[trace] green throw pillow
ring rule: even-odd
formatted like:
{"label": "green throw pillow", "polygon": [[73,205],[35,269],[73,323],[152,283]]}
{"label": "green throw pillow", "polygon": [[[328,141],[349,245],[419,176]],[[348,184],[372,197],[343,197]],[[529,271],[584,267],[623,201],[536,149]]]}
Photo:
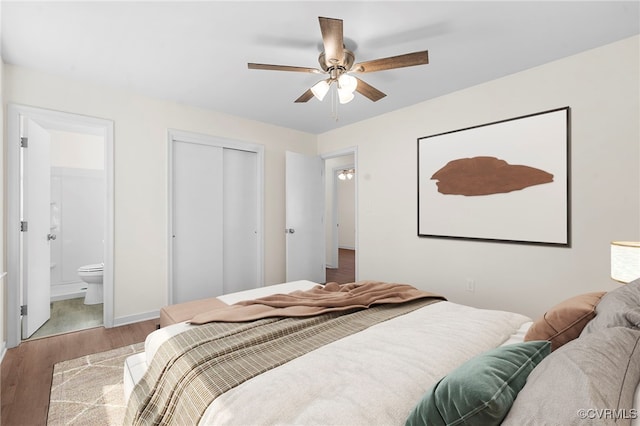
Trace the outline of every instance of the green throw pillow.
{"label": "green throw pillow", "polygon": [[519,391],[523,388],[529,374],[550,352],[550,341],[528,341],[499,347],[474,357],[453,371],[429,389],[410,414],[406,422],[406,426],[430,425],[499,425],[508,412]]}

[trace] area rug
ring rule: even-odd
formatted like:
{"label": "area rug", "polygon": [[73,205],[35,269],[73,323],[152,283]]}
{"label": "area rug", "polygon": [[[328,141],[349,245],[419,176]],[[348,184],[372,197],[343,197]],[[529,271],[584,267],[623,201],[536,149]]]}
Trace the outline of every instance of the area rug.
{"label": "area rug", "polygon": [[94,354],[55,364],[54,368],[47,424],[51,426],[66,425],[122,425],[126,408],[123,391],[124,360],[131,355],[143,351],[144,342],[104,352]]}

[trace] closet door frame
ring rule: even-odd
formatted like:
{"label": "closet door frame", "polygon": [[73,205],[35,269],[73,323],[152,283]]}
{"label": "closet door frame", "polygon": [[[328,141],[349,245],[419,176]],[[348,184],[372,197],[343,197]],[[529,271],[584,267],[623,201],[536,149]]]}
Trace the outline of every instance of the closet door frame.
{"label": "closet door frame", "polygon": [[168,202],[168,232],[167,236],[168,258],[168,304],[173,304],[174,287],[173,278],[173,200],[173,161],[174,143],[179,142],[195,143],[217,147],[253,152],[257,155],[257,189],[256,193],[257,217],[257,244],[256,265],[257,274],[256,281],[259,288],[264,286],[264,145],[234,140],[213,136],[173,129],[168,129],[168,180],[167,184]]}

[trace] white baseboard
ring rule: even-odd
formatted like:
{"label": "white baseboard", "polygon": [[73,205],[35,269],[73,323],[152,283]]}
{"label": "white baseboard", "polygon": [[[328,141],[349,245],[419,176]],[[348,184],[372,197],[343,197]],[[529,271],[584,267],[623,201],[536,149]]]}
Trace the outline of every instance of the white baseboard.
{"label": "white baseboard", "polygon": [[340,249],[355,250],[355,247],[351,246],[339,246]]}
{"label": "white baseboard", "polygon": [[50,299],[52,302],[55,301],[84,297],[86,293],[87,283],[79,281],[79,282],[51,285],[51,294]]}
{"label": "white baseboard", "polygon": [[152,311],[144,313],[115,318],[113,326],[115,327],[144,321],[159,318],[159,310],[154,310],[156,311]]}

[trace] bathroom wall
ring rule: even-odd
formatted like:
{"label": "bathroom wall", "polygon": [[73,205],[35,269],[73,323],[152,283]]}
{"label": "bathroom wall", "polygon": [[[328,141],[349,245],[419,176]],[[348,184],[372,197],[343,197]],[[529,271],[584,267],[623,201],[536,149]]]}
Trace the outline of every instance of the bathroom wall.
{"label": "bathroom wall", "polygon": [[76,168],[85,169],[100,170],[104,171],[104,141],[102,136],[58,130],[49,130],[51,137],[51,167],[57,167]]}
{"label": "bathroom wall", "polygon": [[102,262],[104,250],[103,241],[104,237],[105,201],[104,144],[102,137],[61,131],[51,131],[51,232],[58,237],[51,242],[51,299],[56,300],[82,296],[81,289],[86,286],[78,277],[77,270],[80,266]]}

